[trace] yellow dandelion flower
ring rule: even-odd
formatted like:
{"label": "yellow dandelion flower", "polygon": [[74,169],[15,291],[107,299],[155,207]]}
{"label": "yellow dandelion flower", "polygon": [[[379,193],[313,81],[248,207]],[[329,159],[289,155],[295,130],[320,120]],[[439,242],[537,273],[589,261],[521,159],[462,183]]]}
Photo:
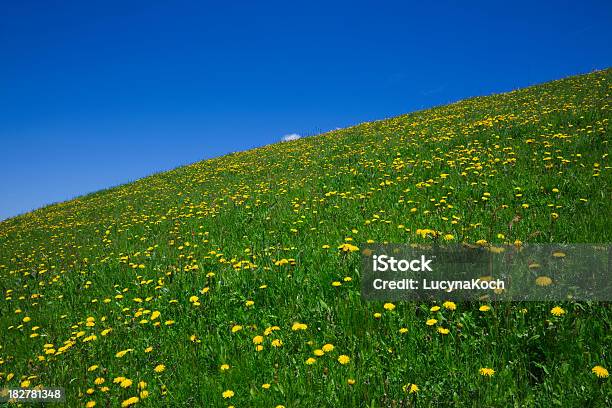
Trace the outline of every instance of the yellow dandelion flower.
{"label": "yellow dandelion flower", "polygon": [[484,367],[486,368],[480,368],[479,371],[480,375],[485,376],[492,377],[495,373],[495,372],[492,368],[488,368]]}
{"label": "yellow dandelion flower", "polygon": [[132,380],[128,379],[124,379],[120,384],[120,387],[125,388],[129,388],[132,384],[133,383]]}
{"label": "yellow dandelion flower", "polygon": [[555,316],[561,316],[567,312],[562,308],[558,306],[556,306],[552,309],[551,309],[550,313],[554,315]]}
{"label": "yellow dandelion flower", "polygon": [[293,324],[292,329],[294,331],[302,330],[306,330],[307,329],[307,325],[302,323],[297,322]]}
{"label": "yellow dandelion flower", "polygon": [[383,306],[384,309],[390,311],[394,310],[396,306],[392,303],[385,303]]}
{"label": "yellow dandelion flower", "polygon": [[338,362],[343,365],[348,364],[350,361],[350,357],[346,355],[340,355],[338,358]]}
{"label": "yellow dandelion flower", "polygon": [[164,364],[159,364],[154,368],[154,372],[159,373],[161,373],[165,371],[166,367]]}
{"label": "yellow dandelion flower", "polygon": [[551,284],[552,284],[552,280],[550,277],[546,276],[538,276],[535,280],[536,285],[543,287],[548,286]]}
{"label": "yellow dandelion flower", "polygon": [[139,402],[139,398],[137,397],[132,397],[127,399],[122,402],[121,407],[125,408],[135,404]]}
{"label": "yellow dandelion flower", "polygon": [[435,325],[438,321],[439,320],[435,319],[431,318],[433,319],[429,319],[426,321],[426,325],[431,326]]}
{"label": "yellow dandelion flower", "polygon": [[591,371],[599,378],[607,378],[609,375],[609,373],[607,369],[602,366],[596,365],[598,366],[593,367]]}
{"label": "yellow dandelion flower", "polygon": [[121,358],[125,356],[128,353],[133,351],[133,349],[125,349],[127,350],[123,350],[116,353],[115,357],[117,358]]}
{"label": "yellow dandelion flower", "polygon": [[322,350],[327,353],[333,351],[334,349],[334,345],[329,343],[322,346]]}
{"label": "yellow dandelion flower", "polygon": [[356,246],[351,244],[345,243],[341,245],[337,248],[344,252],[352,252],[357,251],[360,249]]}
{"label": "yellow dandelion flower", "polygon": [[227,399],[231,398],[236,394],[233,391],[228,389],[222,393],[222,397],[225,399]]}
{"label": "yellow dandelion flower", "polygon": [[406,392],[410,394],[418,393],[420,389],[419,388],[416,384],[407,384],[402,387],[402,388],[404,392]]}

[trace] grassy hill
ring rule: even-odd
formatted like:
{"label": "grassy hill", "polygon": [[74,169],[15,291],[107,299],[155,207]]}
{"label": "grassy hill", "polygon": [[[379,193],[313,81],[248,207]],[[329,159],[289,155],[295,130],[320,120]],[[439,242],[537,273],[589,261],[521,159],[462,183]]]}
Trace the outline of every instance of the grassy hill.
{"label": "grassy hill", "polygon": [[[359,299],[359,252],[340,249],[346,242],[357,247],[367,242],[568,242],[610,243],[612,236],[612,195],[609,158],[612,70],[608,69],[494,96],[483,97],[204,161],[0,222],[0,387],[64,386],[69,406],[127,406],[296,406],[611,406],[612,381],[594,366],[612,368],[612,311],[608,303],[446,303],[441,305],[406,302],[388,306]],[[565,311],[558,316],[550,312],[557,305]]]}

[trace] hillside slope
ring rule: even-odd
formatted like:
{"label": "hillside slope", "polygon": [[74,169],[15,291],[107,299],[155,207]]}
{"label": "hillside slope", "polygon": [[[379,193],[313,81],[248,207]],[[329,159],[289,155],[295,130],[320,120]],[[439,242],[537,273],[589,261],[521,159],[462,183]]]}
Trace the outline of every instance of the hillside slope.
{"label": "hillside slope", "polygon": [[[447,305],[437,312],[432,304],[403,303],[389,306],[361,301],[359,293],[359,256],[341,245],[367,242],[552,242],[610,242],[612,237],[612,194],[609,161],[611,69],[493,96],[474,98],[462,102],[208,160],[25,214],[0,224],[0,386],[65,386],[70,406],[96,402],[98,406],[136,403],[142,406],[406,406],[413,404],[492,405],[605,405],[612,402],[610,380],[591,373],[593,366],[612,367],[611,311],[608,304],[560,304],[566,314],[551,315],[552,304],[479,304]],[[493,368],[494,376],[481,375],[480,368]]]}

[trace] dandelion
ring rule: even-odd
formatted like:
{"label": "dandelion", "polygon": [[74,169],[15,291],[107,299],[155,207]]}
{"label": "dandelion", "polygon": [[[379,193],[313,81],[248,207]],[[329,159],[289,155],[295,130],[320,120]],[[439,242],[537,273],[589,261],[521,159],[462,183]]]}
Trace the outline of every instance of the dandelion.
{"label": "dandelion", "polygon": [[264,389],[268,389],[272,386],[268,383],[263,383],[261,387]]}
{"label": "dandelion", "polygon": [[121,405],[123,408],[128,407],[135,404],[139,402],[139,398],[137,397],[131,397],[131,398],[124,400],[121,404]]}
{"label": "dandelion", "polygon": [[222,397],[225,399],[227,399],[231,398],[235,395],[234,391],[228,389],[222,393]]}
{"label": "dandelion", "polygon": [[548,286],[552,283],[552,279],[550,277],[546,276],[538,276],[535,280],[536,285],[543,287]]}
{"label": "dandelion", "polygon": [[292,329],[294,331],[302,330],[306,330],[308,326],[307,325],[302,323],[297,322],[293,324]]}
{"label": "dandelion", "polygon": [[479,307],[479,311],[484,312],[486,312],[490,311],[491,307],[487,305],[483,305]]}
{"label": "dandelion", "polygon": [[354,379],[351,378],[347,379],[348,386],[349,385],[354,385],[356,381]]}
{"label": "dandelion", "polygon": [[127,350],[123,350],[116,353],[115,357],[117,358],[121,358],[125,356],[128,353],[133,351],[133,349],[125,349]]}
{"label": "dandelion", "polygon": [[456,304],[454,302],[450,301],[447,301],[443,303],[443,307],[447,309],[452,311],[456,310]]}
{"label": "dandelion", "polygon": [[407,393],[412,394],[418,393],[420,389],[419,389],[418,385],[414,384],[407,384],[402,387],[403,391]]}
{"label": "dandelion", "polygon": [[250,307],[254,305],[255,303],[255,302],[251,300],[247,300],[246,302],[245,300],[245,305],[246,307]]}
{"label": "dandelion", "polygon": [[375,314],[373,315],[375,319],[380,319],[382,316],[382,314],[378,312],[375,312],[377,313],[373,313]]}
{"label": "dandelion", "polygon": [[229,370],[230,366],[227,364],[223,364],[220,366],[220,370],[223,371]]}
{"label": "dandelion", "polygon": [[408,332],[408,329],[406,328],[400,328],[399,331],[400,334],[403,334]]}
{"label": "dandelion", "polygon": [[94,381],[94,384],[99,385],[103,384],[105,381],[105,379],[101,377],[97,377]]}
{"label": "dandelion", "polygon": [[350,361],[350,357],[346,355],[340,355],[337,360],[340,364],[345,365],[349,363]]}
{"label": "dandelion", "polygon": [[125,388],[129,388],[132,384],[132,380],[128,379],[124,379],[120,384],[120,387]]}
{"label": "dandelion", "polygon": [[257,345],[262,343],[264,338],[260,335],[254,336],[252,340],[253,344]]}
{"label": "dandelion", "polygon": [[316,361],[316,359],[312,357],[309,357],[305,362],[305,364],[310,365],[314,364]]}
{"label": "dandelion", "polygon": [[484,367],[486,368],[481,368],[480,367],[479,372],[481,376],[485,376],[492,377],[495,373],[495,372],[492,368],[488,368]]}
{"label": "dandelion", "polygon": [[354,252],[359,250],[360,249],[356,246],[351,244],[345,243],[341,245],[337,248],[344,252]]}
{"label": "dandelion", "polygon": [[317,349],[313,351],[313,353],[314,355],[319,357],[324,355],[324,351],[320,349]]}
{"label": "dandelion", "polygon": [[599,378],[607,378],[609,375],[609,373],[607,369],[602,366],[598,365],[594,367],[593,367],[591,371]]}
{"label": "dandelion", "polygon": [[438,327],[437,329],[438,333],[445,335],[447,335],[449,333],[449,329],[441,327]]}
{"label": "dandelion", "polygon": [[274,339],[271,343],[272,346],[276,348],[280,348],[281,347],[283,343],[282,340],[278,339]]}
{"label": "dandelion", "polygon": [[557,317],[561,316],[567,312],[562,308],[558,306],[555,306],[555,307],[551,309],[550,313]]}
{"label": "dandelion", "polygon": [[326,353],[328,353],[334,350],[334,345],[329,343],[322,346],[322,350]]}
{"label": "dandelion", "polygon": [[85,406],[87,408],[92,408],[96,406],[96,402],[94,401],[88,401]]}
{"label": "dandelion", "polygon": [[235,333],[243,329],[243,326],[239,325],[234,325],[231,329],[232,333]]}
{"label": "dandelion", "polygon": [[436,312],[440,310],[440,306],[439,306],[435,305],[437,306],[432,306],[430,309],[431,312]]}
{"label": "dandelion", "polygon": [[396,306],[392,303],[385,303],[383,306],[384,309],[389,311],[393,311],[394,310]]}
{"label": "dandelion", "polygon": [[429,319],[426,321],[426,325],[431,326],[435,325],[438,321],[439,320],[435,319],[431,318],[433,319]]}
{"label": "dandelion", "polygon": [[164,364],[159,364],[154,368],[154,372],[159,373],[161,373],[165,371],[166,367]]}

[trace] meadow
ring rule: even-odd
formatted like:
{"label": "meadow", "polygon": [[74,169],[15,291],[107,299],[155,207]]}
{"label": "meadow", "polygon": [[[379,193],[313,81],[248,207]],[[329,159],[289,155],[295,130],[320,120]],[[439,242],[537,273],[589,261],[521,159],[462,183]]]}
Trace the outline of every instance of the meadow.
{"label": "meadow", "polygon": [[67,406],[104,407],[341,407],[483,406],[500,407],[612,407],[612,384],[607,371],[612,367],[612,309],[608,303],[584,302],[475,303],[365,302],[360,297],[360,247],[367,243],[466,243],[491,244],[612,242],[612,189],[609,158],[612,70],[608,69],[497,95],[487,96],[207,160],[25,214],[0,223],[0,388],[65,387]]}

